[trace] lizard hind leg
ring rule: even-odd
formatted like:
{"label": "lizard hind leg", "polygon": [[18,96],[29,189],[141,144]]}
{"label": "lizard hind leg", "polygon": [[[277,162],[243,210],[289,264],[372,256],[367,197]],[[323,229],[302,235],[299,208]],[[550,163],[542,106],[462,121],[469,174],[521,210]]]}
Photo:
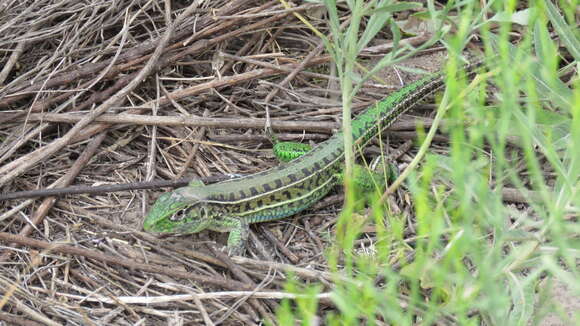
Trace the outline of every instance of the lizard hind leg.
{"label": "lizard hind leg", "polygon": [[[364,204],[365,202],[369,205],[374,197],[378,197],[385,191],[386,185],[396,179],[398,173],[397,168],[394,164],[388,163],[385,166],[381,164],[373,169],[359,164],[354,164],[354,178],[353,183],[355,190],[354,194],[357,194],[357,201],[360,200],[359,204]],[[344,182],[344,173],[340,173],[335,175],[339,184]]]}
{"label": "lizard hind leg", "polygon": [[205,185],[202,180],[197,179],[193,179],[188,183],[188,187],[200,187]]}
{"label": "lizard hind leg", "polygon": [[[387,180],[390,179],[390,175],[386,175],[381,172],[377,172],[358,164],[354,164],[354,185],[358,192],[359,191],[366,193],[374,191],[382,191],[387,183]],[[336,176],[339,183],[344,183],[344,173],[337,173]]]}
{"label": "lizard hind leg", "polygon": [[301,156],[310,151],[312,147],[310,145],[301,143],[293,142],[276,142],[273,147],[273,151],[276,157],[282,162],[289,162]]}

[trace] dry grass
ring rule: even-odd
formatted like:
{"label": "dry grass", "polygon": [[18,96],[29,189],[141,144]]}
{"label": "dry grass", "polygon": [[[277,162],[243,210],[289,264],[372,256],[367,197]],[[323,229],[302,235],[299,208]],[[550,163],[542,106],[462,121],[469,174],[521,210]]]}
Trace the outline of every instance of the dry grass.
{"label": "dry grass", "polygon": [[[263,131],[267,107],[282,140],[321,141],[337,127],[340,108],[337,79],[328,73],[329,61],[318,39],[292,15],[302,11],[318,29],[325,31],[325,23],[316,19],[318,6],[304,2],[291,11],[283,9],[278,1],[220,0],[199,2],[130,0],[106,1],[7,0],[0,7],[0,135],[0,188],[2,193],[74,185],[91,186],[196,176],[255,173],[277,164],[269,150],[271,146]],[[125,325],[166,323],[253,324],[273,318],[288,269],[305,282],[316,280],[329,285],[324,251],[333,228],[337,197],[331,197],[304,215],[253,228],[248,258],[230,259],[206,244],[224,241],[224,235],[212,233],[159,238],[140,231],[142,220],[151,202],[166,188],[155,191],[131,191],[0,202],[1,280],[2,297],[0,319],[13,324],[113,324]],[[392,149],[413,137],[414,124],[404,120],[390,132]],[[370,81],[353,109],[361,109],[389,92]],[[401,165],[412,156],[401,152]],[[400,204],[401,215],[410,208]],[[405,74],[404,83],[414,78]]]}

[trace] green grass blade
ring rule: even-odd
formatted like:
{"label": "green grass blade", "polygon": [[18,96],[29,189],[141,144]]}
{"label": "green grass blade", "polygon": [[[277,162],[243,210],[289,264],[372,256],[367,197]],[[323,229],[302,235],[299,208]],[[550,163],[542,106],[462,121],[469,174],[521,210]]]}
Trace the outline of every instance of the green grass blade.
{"label": "green grass blade", "polygon": [[556,6],[550,1],[545,1],[546,9],[547,9],[546,13],[552,24],[556,32],[560,37],[563,43],[570,52],[576,61],[580,60],[580,41],[577,36],[575,32],[577,31],[576,27],[572,28],[567,24],[565,20],[559,12]]}
{"label": "green grass blade", "polygon": [[[571,90],[559,79],[552,79],[548,80],[542,75],[543,63],[541,62],[535,62],[528,72],[527,75],[535,81],[539,94],[550,101],[555,107],[566,109],[570,107],[572,103],[570,101],[572,94]],[[508,43],[509,53],[511,60],[516,61],[519,59],[516,55],[518,51],[517,47]],[[490,37],[496,51],[499,51],[497,37],[492,34]]]}

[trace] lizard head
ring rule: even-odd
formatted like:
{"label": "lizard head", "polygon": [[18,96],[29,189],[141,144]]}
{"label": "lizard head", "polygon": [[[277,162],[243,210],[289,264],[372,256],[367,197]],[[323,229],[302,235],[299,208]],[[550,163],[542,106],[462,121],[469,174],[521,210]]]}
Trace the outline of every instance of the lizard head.
{"label": "lizard head", "polygon": [[184,187],[162,195],[157,199],[144,220],[143,227],[145,231],[154,232],[169,232],[192,233],[200,232],[208,227],[211,223],[213,218],[204,196],[203,191],[199,188]]}

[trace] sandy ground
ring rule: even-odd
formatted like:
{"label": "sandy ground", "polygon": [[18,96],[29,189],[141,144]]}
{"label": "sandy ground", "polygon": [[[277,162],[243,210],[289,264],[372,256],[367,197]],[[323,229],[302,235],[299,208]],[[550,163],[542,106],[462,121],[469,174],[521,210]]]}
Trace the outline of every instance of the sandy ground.
{"label": "sandy ground", "polygon": [[[554,301],[559,302],[561,311],[566,313],[569,319],[564,321],[559,312],[556,312],[548,312],[548,315],[544,318],[540,324],[542,326],[563,326],[580,325],[580,297],[574,294],[571,288],[561,281],[554,281],[550,290],[551,295],[554,297]],[[550,308],[551,311],[556,309]]]}

